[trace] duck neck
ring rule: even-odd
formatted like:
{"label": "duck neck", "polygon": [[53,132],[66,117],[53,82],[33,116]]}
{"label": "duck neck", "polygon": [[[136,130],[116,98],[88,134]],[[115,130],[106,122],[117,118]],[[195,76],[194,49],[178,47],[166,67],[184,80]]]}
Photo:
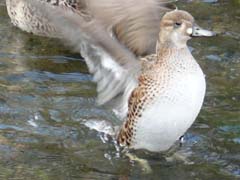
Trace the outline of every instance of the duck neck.
{"label": "duck neck", "polygon": [[[166,43],[162,43],[158,42],[156,47],[156,51],[158,62],[156,63],[164,64],[173,62],[171,61],[176,61],[180,62],[183,61],[188,57],[192,57],[192,56],[187,46],[188,45],[178,46],[174,46],[171,44]],[[183,57],[185,58],[180,58]]]}

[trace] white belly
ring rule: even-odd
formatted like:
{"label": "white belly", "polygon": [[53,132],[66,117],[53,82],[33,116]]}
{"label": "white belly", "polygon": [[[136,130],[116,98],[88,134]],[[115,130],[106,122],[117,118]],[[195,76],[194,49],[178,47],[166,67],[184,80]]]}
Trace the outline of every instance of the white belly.
{"label": "white belly", "polygon": [[147,107],[143,113],[141,118],[137,122],[137,130],[136,134],[132,148],[137,149],[145,149],[156,152],[166,150],[170,148],[179,137],[183,135],[192,124],[196,118],[201,108],[203,101],[206,87],[205,80],[204,76],[201,70],[200,70],[192,74],[181,76],[175,77],[163,93],[162,93],[156,98],[152,104]]}

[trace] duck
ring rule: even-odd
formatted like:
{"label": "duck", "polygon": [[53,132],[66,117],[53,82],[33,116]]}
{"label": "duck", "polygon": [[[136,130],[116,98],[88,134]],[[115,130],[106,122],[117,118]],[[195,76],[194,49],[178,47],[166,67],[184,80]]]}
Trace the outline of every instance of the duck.
{"label": "duck", "polygon": [[[102,21],[102,23],[108,27],[111,26],[111,29],[117,39],[126,46],[137,56],[143,56],[154,53],[156,44],[155,40],[155,36],[157,36],[159,31],[159,25],[154,23],[160,20],[163,14],[169,10],[168,5],[170,4],[165,0],[124,0],[120,1],[116,0],[102,0],[98,1],[94,0],[33,0],[39,2],[45,2],[47,6],[58,7],[62,7],[62,9],[66,9],[73,10],[77,13],[81,13],[82,15],[91,13],[92,16]],[[54,38],[59,38],[60,35],[54,25],[48,19],[44,13],[40,11],[33,4],[29,3],[25,0],[6,0],[7,11],[13,25],[24,31],[40,36],[44,36]]]}
{"label": "duck", "polygon": [[197,25],[193,17],[189,12],[182,10],[173,10],[165,13],[159,22],[156,22],[160,29],[158,35],[155,37],[156,45],[155,53],[142,57],[136,56],[127,46],[120,42],[104,24],[100,20],[90,16],[83,15],[71,10],[59,8],[53,8],[44,3],[40,3],[26,0],[34,5],[45,14],[48,19],[61,33],[61,37],[63,41],[70,45],[84,57],[90,73],[93,75],[93,80],[97,85],[97,90],[98,94],[96,102],[100,105],[108,105],[116,114],[122,124],[115,135],[116,140],[121,147],[137,150],[142,149],[152,152],[168,151],[173,145],[192,125],[200,112],[204,100],[206,89],[206,85],[205,76],[200,66],[192,55],[186,43],[193,37],[208,37],[217,35],[214,32],[204,29]]}

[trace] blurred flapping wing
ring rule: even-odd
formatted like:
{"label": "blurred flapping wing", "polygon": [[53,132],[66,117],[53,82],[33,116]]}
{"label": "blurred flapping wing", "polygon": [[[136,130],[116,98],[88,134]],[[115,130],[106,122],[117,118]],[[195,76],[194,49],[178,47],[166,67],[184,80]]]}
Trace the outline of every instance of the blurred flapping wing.
{"label": "blurred flapping wing", "polygon": [[28,2],[35,6],[37,11],[42,11],[49,20],[55,26],[57,31],[61,34],[61,38],[82,55],[85,59],[90,72],[94,75],[94,80],[97,84],[98,98],[98,103],[101,104],[111,103],[111,104],[121,118],[125,117],[128,109],[127,102],[128,104],[128,99],[132,91],[137,85],[137,78],[140,71],[140,63],[133,53],[132,53],[114,38],[111,35],[106,26],[103,26],[99,20],[94,19],[91,15],[86,13],[82,14],[72,9],[67,8],[63,6],[54,7],[42,2],[28,0]]}
{"label": "blurred flapping wing", "polygon": [[150,54],[155,52],[156,43],[159,31],[159,26],[160,20],[164,13],[170,10],[166,6],[171,2],[175,0],[78,0],[78,3],[82,5],[79,6],[89,10],[95,18],[97,18],[109,26],[109,25],[113,26],[114,33],[117,38],[127,47],[133,52],[139,56],[146,55]]}

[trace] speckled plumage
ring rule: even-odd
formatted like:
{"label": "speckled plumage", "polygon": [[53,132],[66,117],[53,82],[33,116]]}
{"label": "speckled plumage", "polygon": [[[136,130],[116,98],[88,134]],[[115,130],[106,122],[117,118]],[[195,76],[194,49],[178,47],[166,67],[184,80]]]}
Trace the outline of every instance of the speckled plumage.
{"label": "speckled plumage", "polygon": [[[205,91],[205,83],[204,76],[200,68],[194,59],[189,52],[188,48],[184,48],[175,52],[175,51],[170,49],[166,49],[163,53],[158,51],[159,54],[150,56],[152,63],[145,69],[143,71],[138,80],[138,87],[134,89],[134,90],[130,97],[128,106],[129,105],[127,117],[118,135],[118,140],[119,144],[133,148],[138,149],[136,146],[138,143],[136,139],[136,135],[141,131],[143,132],[145,130],[138,127],[138,122],[143,116],[145,111],[150,108],[156,104],[156,99],[161,99],[161,101],[170,104],[180,101],[185,98],[186,100],[186,106],[194,105],[189,98],[192,98],[188,94],[184,94],[184,92],[189,93],[191,86],[185,86],[181,87],[179,85],[188,83],[186,81],[188,76],[192,76],[193,81],[198,81],[200,90],[199,96],[199,100],[193,97],[193,101],[197,100],[199,104],[195,113],[194,121],[196,116],[200,109],[203,99]],[[166,148],[150,149],[153,151],[157,151],[166,150],[169,146]],[[181,134],[177,134],[175,140],[182,135]],[[158,137],[164,141],[166,140],[162,137]],[[152,132],[156,131],[158,129],[152,129]],[[176,78],[178,80],[178,86],[176,83]],[[161,119],[156,119],[156,121],[161,121]],[[171,134],[175,134],[174,130]],[[149,121],[149,123],[155,123],[150,121]],[[182,111],[181,113],[187,113]],[[164,123],[161,125],[164,126]],[[182,94],[182,96],[178,95]],[[173,109],[174,112],[174,106]]]}
{"label": "speckled plumage", "polygon": [[142,58],[142,72],[138,79],[138,85],[133,91],[129,99],[128,108],[128,113],[124,123],[120,130],[117,138],[120,145],[127,146],[134,149],[147,149],[151,151],[163,151],[169,149],[174,142],[189,128],[197,116],[202,105],[206,87],[204,75],[201,69],[185,44],[190,39],[189,35],[193,32],[188,30],[193,28],[194,20],[191,15],[183,11],[174,11],[165,15],[162,20],[160,25],[161,30],[159,36],[156,53],[152,55]]}
{"label": "speckled plumage", "polygon": [[[58,8],[52,8],[45,3],[38,3],[27,0],[27,2],[31,3],[44,13],[48,19],[62,35],[62,39],[70,44],[81,53],[84,58],[89,69],[89,72],[93,74],[93,79],[97,84],[97,90],[98,94],[97,101],[100,104],[108,104],[116,112],[120,119],[124,121],[122,126],[117,134],[117,140],[120,145],[135,149],[145,149],[155,152],[163,151],[169,149],[179,137],[183,135],[192,124],[196,118],[201,108],[204,98],[206,85],[204,75],[200,67],[189,50],[186,43],[193,36],[213,36],[214,33],[202,29],[195,24],[192,16],[185,11],[176,10],[166,13],[160,22],[159,30],[159,35],[155,37],[155,45],[156,49],[154,54],[139,59],[127,45],[121,43],[103,23],[96,18],[92,17],[86,20],[82,15],[75,12]],[[122,21],[124,21],[127,17],[123,17]],[[128,0],[132,2],[135,0]],[[148,0],[152,2],[155,0]]]}

